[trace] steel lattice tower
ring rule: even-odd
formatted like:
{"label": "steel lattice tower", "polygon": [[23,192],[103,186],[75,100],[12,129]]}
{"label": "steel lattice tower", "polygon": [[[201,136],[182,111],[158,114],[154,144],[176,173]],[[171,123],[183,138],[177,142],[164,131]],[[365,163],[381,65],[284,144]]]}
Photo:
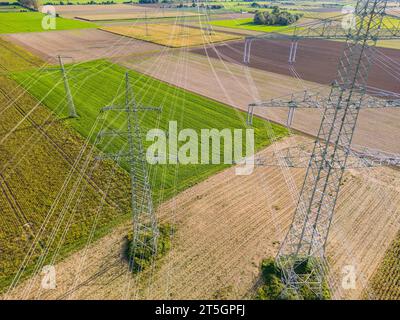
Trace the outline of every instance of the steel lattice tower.
{"label": "steel lattice tower", "polygon": [[[326,270],[325,265],[325,248],[340,186],[359,112],[363,100],[371,58],[371,49],[375,44],[377,40],[385,12],[386,0],[359,0],[355,8],[356,28],[349,29],[344,50],[339,62],[337,78],[331,88],[328,102],[325,107],[323,117],[313,149],[291,226],[281,246],[276,260],[283,273],[283,279],[287,288],[297,291],[301,287],[305,286],[318,295],[322,295]],[[304,273],[304,265],[313,262],[312,273]]]}
{"label": "steel lattice tower", "polygon": [[[140,115],[141,111],[160,111],[162,108],[139,106],[135,100],[134,94],[130,82],[128,73],[125,74],[125,106],[110,106],[102,108],[102,112],[109,111],[114,111],[126,113],[126,131],[118,131],[102,132],[102,136],[122,136],[127,138],[127,146],[117,154],[107,155],[106,158],[112,158],[116,160],[124,159],[128,163],[129,167],[131,189],[131,207],[133,223],[133,236],[131,257],[136,257],[150,256],[152,260],[157,254],[157,242],[159,234],[156,217],[153,205],[152,194],[147,165],[140,126]],[[135,258],[130,260],[130,266],[133,270],[140,271],[140,266],[136,266]]]}

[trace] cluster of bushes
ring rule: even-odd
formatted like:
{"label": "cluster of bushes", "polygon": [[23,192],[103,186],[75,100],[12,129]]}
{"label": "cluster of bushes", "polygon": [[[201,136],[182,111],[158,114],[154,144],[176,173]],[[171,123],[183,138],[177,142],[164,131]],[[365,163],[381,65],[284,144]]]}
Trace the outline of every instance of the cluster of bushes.
{"label": "cluster of bushes", "polygon": [[[281,279],[282,277],[282,272],[276,265],[274,259],[271,258],[263,260],[261,267],[263,283],[263,285],[258,289],[257,298],[261,300],[296,300],[300,299],[311,300],[330,300],[330,294],[329,289],[326,283],[323,286],[322,297],[318,296],[306,286],[299,288],[299,293],[288,290],[284,290],[285,286]],[[308,260],[307,261],[298,267],[297,266],[296,272],[300,274],[311,274],[311,271],[316,262]]]}
{"label": "cluster of bushes", "polygon": [[133,232],[128,233],[126,237],[127,242],[126,251],[126,256],[128,260],[132,272],[135,273],[142,271],[150,266],[152,262],[157,260],[164,256],[170,249],[171,245],[171,234],[173,231],[173,227],[168,224],[164,224],[159,226],[159,234],[157,240],[157,253],[156,257],[153,257],[153,253],[151,249],[153,245],[152,242],[152,233],[150,232],[143,234],[140,237],[141,242],[147,244],[138,248],[134,248],[134,244],[133,241],[134,237]]}
{"label": "cluster of bushes", "polygon": [[[215,10],[219,9],[223,9],[225,7],[222,5],[206,5],[205,7],[208,9]],[[203,6],[204,8],[204,4],[200,5],[201,8]]]}
{"label": "cluster of bushes", "polygon": [[299,20],[302,15],[303,14],[293,14],[289,12],[284,10],[280,10],[278,6],[273,7],[273,8],[271,12],[261,12],[257,11],[255,14],[254,19],[254,23],[256,24],[267,25],[279,25],[284,26],[289,25]]}

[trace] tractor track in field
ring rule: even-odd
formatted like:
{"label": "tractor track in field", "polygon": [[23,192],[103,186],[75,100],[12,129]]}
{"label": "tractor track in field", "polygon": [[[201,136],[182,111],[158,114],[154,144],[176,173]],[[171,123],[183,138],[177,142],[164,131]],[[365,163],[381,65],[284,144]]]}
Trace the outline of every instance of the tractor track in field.
{"label": "tractor track in field", "polygon": [[[4,97],[8,99],[11,104],[14,105],[15,109],[26,119],[27,119],[30,124],[52,145],[61,156],[71,167],[74,171],[80,174],[78,169],[74,167],[74,161],[58,144],[42,127],[42,126],[37,123],[22,109],[18,103],[11,98],[9,94],[0,87],[0,93],[2,93]],[[83,176],[86,182],[103,196],[106,203],[109,205],[120,209],[120,206],[116,203],[110,202],[105,192],[101,188],[90,176],[85,173]],[[5,67],[0,64],[0,68],[7,70]],[[24,92],[26,92],[24,88]]]}

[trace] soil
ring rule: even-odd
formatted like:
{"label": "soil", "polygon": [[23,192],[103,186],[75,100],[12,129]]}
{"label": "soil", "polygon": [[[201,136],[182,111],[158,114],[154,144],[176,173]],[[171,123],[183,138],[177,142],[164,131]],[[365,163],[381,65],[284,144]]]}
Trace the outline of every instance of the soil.
{"label": "soil", "polygon": [[[315,82],[323,84],[330,84],[336,78],[338,62],[342,54],[346,44],[342,42],[323,40],[300,40],[298,46],[296,61],[293,66],[301,79]],[[287,40],[253,40],[251,48],[250,67],[293,77],[294,74],[288,61],[290,49],[291,41]],[[244,47],[244,41],[238,41],[218,45],[204,49],[204,48],[194,49],[192,52],[216,58],[221,58],[227,61],[242,64]],[[368,85],[374,87],[398,93],[400,93],[400,87],[397,79],[385,72],[380,64],[374,63],[371,67],[369,75]],[[375,48],[377,50],[395,61],[400,61],[400,50],[384,48]]]}
{"label": "soil", "polygon": [[41,32],[37,33],[26,33],[10,34],[2,37],[20,46],[21,46],[51,63],[57,63],[57,54],[71,58],[68,62],[77,62],[124,55],[131,54],[142,54],[159,50],[164,47],[155,44],[117,35],[97,29],[90,29],[88,30],[79,30],[57,31],[45,33]]}

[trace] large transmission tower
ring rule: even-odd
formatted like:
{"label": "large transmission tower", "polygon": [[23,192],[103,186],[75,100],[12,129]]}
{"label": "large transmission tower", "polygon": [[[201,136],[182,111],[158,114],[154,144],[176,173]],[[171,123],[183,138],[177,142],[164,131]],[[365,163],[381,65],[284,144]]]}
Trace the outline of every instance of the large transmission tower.
{"label": "large transmission tower", "polygon": [[137,264],[135,257],[142,258],[147,255],[152,261],[157,255],[157,242],[159,233],[155,211],[153,205],[152,194],[147,165],[140,126],[140,115],[141,111],[161,111],[161,108],[139,106],[135,100],[134,94],[130,82],[128,73],[125,74],[125,106],[109,106],[102,108],[101,112],[123,112],[126,116],[126,130],[117,131],[113,130],[109,131],[103,131],[100,133],[101,137],[109,136],[113,137],[117,136],[122,137],[127,140],[126,147],[115,154],[109,154],[104,157],[119,161],[123,159],[129,166],[131,189],[131,207],[133,222],[133,240],[132,242],[130,256],[133,257],[130,261],[130,269],[137,271],[141,271],[141,265]]}
{"label": "large transmission tower", "polygon": [[[326,284],[327,266],[325,259],[325,248],[343,175],[351,149],[351,144],[361,106],[370,107],[387,107],[398,106],[398,101],[394,101],[384,104],[366,95],[368,73],[371,62],[372,50],[380,36],[387,0],[358,0],[354,11],[355,22],[354,27],[344,31],[339,24],[327,27],[328,22],[323,22],[321,26],[301,29],[292,37],[293,41],[289,56],[289,63],[294,63],[298,39],[303,38],[334,38],[346,40],[345,49],[339,61],[337,76],[326,99],[311,101],[304,98],[301,102],[309,107],[324,108],[323,116],[318,133],[308,162],[306,174],[291,226],[280,248],[275,261],[282,271],[282,279],[288,291],[297,292],[302,288],[313,291],[317,296],[322,297]],[[244,62],[249,63],[251,42],[255,38],[249,38],[245,42]],[[294,109],[298,106],[295,99],[289,99],[287,105],[291,111],[288,118],[288,125],[292,121]],[[399,36],[389,29],[383,30],[383,38],[392,39]],[[276,35],[264,36],[264,38],[284,38],[288,36]],[[253,115],[252,107],[263,104],[257,103],[249,106],[249,116]],[[272,106],[277,101],[264,104],[264,106]]]}

